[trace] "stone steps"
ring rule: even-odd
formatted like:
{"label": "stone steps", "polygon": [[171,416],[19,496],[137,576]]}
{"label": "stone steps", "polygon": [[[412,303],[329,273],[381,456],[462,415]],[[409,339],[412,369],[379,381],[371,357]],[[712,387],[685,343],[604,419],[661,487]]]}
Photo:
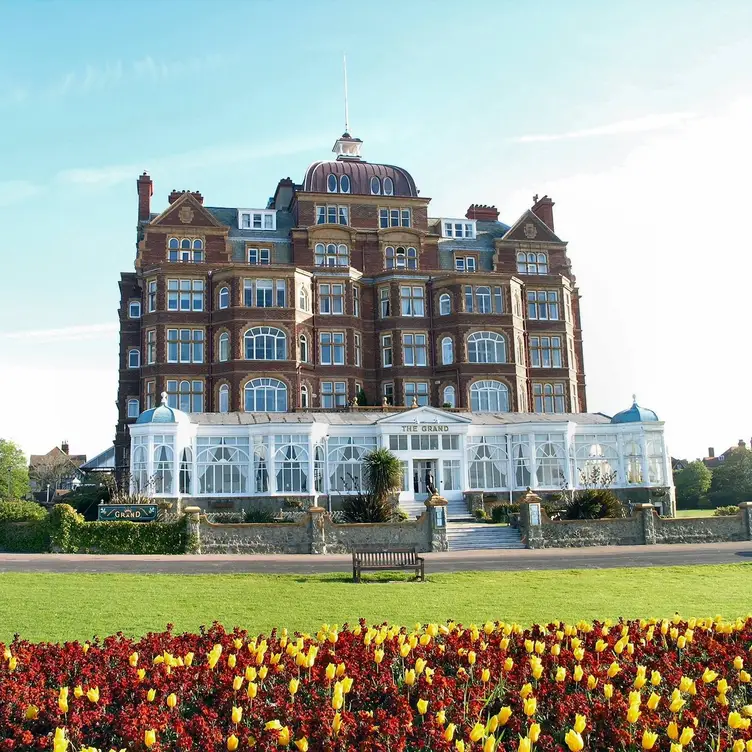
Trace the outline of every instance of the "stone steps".
{"label": "stone steps", "polygon": [[511,527],[466,521],[459,522],[449,521],[447,527],[448,550],[483,550],[506,549],[521,549],[525,548],[521,541],[519,530]]}

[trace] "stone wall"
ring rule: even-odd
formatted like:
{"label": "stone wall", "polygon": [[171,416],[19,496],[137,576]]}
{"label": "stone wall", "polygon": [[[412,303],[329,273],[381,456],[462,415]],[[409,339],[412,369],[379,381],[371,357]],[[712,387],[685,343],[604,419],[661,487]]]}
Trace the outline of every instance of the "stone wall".
{"label": "stone wall", "polygon": [[310,553],[309,521],[306,517],[301,522],[289,523],[257,524],[210,524],[202,514],[199,528],[200,550],[201,554],[231,554]]}
{"label": "stone wall", "polygon": [[326,517],[324,525],[326,548],[326,553],[349,553],[354,547],[373,546],[381,546],[388,548],[414,547],[420,552],[431,552],[431,529],[427,512],[417,520],[407,521],[396,524],[335,524]]}
{"label": "stone wall", "polygon": [[725,517],[666,519],[658,517],[654,517],[655,543],[694,543],[736,541],[749,540],[746,522],[746,514],[743,509],[737,515]]}
{"label": "stone wall", "polygon": [[570,547],[620,545],[636,545],[644,543],[642,522],[640,516],[622,519],[547,521],[542,523],[541,528],[543,543],[542,547]]}

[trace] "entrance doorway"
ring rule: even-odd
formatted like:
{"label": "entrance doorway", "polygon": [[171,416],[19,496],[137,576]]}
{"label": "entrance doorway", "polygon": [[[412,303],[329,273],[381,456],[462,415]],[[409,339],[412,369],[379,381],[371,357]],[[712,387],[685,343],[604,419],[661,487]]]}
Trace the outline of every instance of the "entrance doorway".
{"label": "entrance doorway", "polygon": [[439,480],[437,476],[437,460],[431,459],[413,460],[413,489],[415,494],[430,493],[428,486],[430,481],[433,486],[433,490],[439,491]]}

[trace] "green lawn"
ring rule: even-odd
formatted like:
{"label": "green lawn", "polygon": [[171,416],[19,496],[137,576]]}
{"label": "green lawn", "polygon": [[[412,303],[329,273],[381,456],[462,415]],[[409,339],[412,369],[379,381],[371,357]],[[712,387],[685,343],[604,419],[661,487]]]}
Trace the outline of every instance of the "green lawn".
{"label": "green lawn", "polygon": [[737,617],[752,611],[752,564],[712,566],[529,572],[475,572],[429,575],[427,583],[389,582],[387,577],[375,577],[361,584],[352,584],[346,575],[212,575],[0,574],[0,641],[7,641],[16,632],[31,640],[85,639],[118,631],[138,635],[173,622],[178,630],[194,630],[217,619],[230,628],[237,625],[255,632],[267,632],[275,625],[311,631],[324,622],[341,624],[362,617],[374,622],[386,621],[407,624],[454,619],[467,623],[498,619],[528,624],[537,621],[557,619],[575,620],[611,617],[669,616],[678,611],[684,615]]}
{"label": "green lawn", "polygon": [[696,509],[692,510],[677,510],[676,516],[680,518],[705,517],[712,517],[714,513],[715,509]]}

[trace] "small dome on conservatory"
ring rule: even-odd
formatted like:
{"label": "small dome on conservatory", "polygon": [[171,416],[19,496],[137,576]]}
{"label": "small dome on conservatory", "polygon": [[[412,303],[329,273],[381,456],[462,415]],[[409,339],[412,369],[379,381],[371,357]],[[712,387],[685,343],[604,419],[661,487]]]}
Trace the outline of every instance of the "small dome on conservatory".
{"label": "small dome on conservatory", "polygon": [[136,424],[167,424],[183,422],[190,422],[188,415],[178,409],[172,408],[167,405],[167,392],[162,392],[162,402],[158,407],[149,409],[141,413],[136,420]]}
{"label": "small dome on conservatory", "polygon": [[656,413],[652,410],[642,407],[637,404],[635,395],[633,395],[633,403],[631,407],[618,413],[612,417],[611,423],[616,424],[646,422],[658,422],[659,419]]}

